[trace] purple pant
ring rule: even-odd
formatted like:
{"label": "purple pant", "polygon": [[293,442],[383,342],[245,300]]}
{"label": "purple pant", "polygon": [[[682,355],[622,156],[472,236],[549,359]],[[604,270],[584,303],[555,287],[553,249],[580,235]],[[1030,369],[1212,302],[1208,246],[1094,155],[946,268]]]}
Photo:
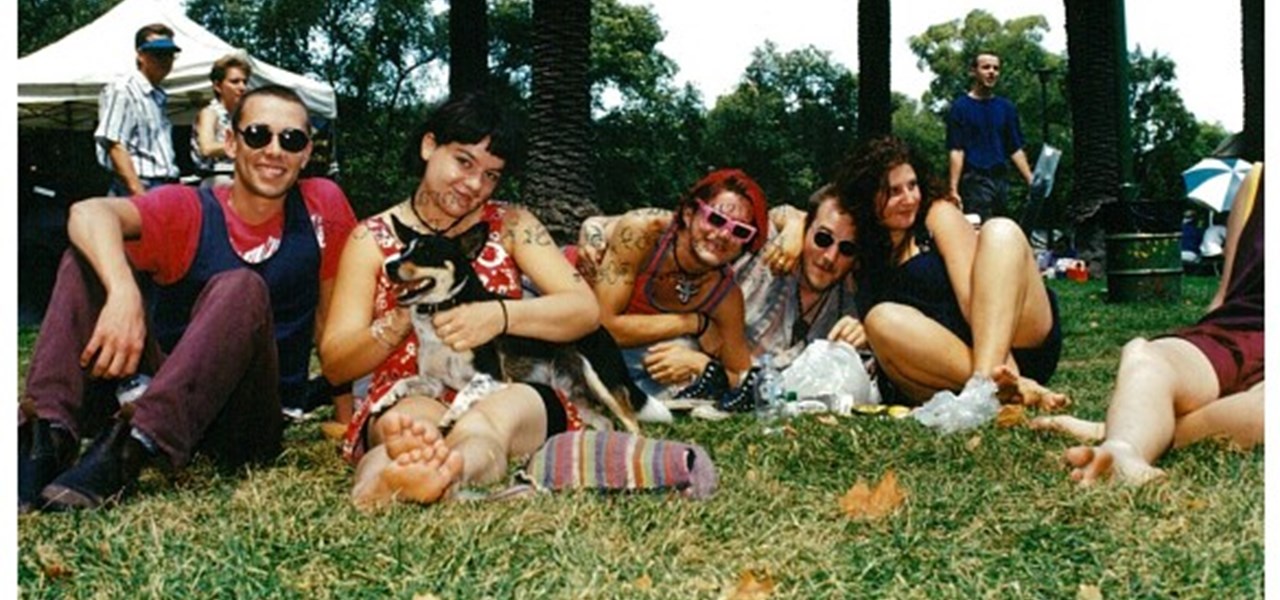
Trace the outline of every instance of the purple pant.
{"label": "purple pant", "polygon": [[[136,402],[132,425],[152,439],[174,466],[184,466],[197,448],[231,464],[274,458],[280,452],[283,424],[279,394],[278,363],[268,289],[261,277],[248,269],[238,269],[214,275],[195,302],[186,332],[167,356],[149,334],[138,369],[155,375],[145,393]],[[105,291],[91,265],[73,249],[63,257],[28,370],[26,396],[34,401],[38,417],[62,425],[77,436],[93,436],[119,408],[114,393],[118,381],[92,378],[78,359],[92,334],[105,299]]]}

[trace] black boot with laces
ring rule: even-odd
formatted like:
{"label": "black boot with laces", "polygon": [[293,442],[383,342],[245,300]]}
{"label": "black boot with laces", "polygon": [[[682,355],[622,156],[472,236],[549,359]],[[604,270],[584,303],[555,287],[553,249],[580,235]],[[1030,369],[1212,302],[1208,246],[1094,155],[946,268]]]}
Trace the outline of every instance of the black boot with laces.
{"label": "black boot with laces", "polygon": [[721,398],[729,387],[728,377],[722,364],[717,361],[710,361],[697,379],[674,395],[674,399],[703,399],[715,401]]}

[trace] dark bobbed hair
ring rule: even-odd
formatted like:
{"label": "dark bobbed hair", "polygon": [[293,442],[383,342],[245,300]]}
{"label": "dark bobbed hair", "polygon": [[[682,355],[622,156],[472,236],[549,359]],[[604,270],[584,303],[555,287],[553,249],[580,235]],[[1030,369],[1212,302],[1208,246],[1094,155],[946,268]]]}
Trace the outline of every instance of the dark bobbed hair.
{"label": "dark bobbed hair", "polygon": [[879,198],[887,189],[887,172],[898,166],[909,163],[916,173],[921,199],[911,234],[900,243],[907,244],[912,238],[923,239],[927,236],[924,216],[933,202],[937,200],[934,190],[939,188],[926,161],[920,159],[907,143],[894,136],[884,136],[861,142],[838,168],[835,184],[843,204],[853,217],[859,251],[858,261],[860,278],[876,280],[892,267],[896,249],[892,245],[889,232],[882,224]]}
{"label": "dark bobbed hair", "polygon": [[250,99],[257,96],[269,96],[297,104],[306,110],[305,102],[293,89],[276,84],[270,84],[246,92],[240,99],[233,110],[231,116],[232,127],[239,131],[241,127],[241,120],[243,108]]}
{"label": "dark bobbed hair", "polygon": [[698,210],[698,201],[708,202],[725,191],[733,192],[745,198],[752,204],[752,224],[758,231],[746,249],[754,253],[764,245],[768,232],[768,203],[762,188],[746,173],[738,169],[720,169],[710,173],[702,178],[687,192],[682,196],[676,210],[676,217],[679,228],[687,227],[683,215],[685,209]]}
{"label": "dark bobbed hair", "polygon": [[475,144],[489,137],[488,151],[504,161],[504,172],[508,174],[521,170],[524,164],[525,153],[523,128],[511,112],[503,109],[487,94],[480,92],[468,92],[449,99],[429,113],[427,119],[415,129],[406,148],[403,160],[405,169],[414,177],[421,177],[426,166],[420,151],[423,137],[430,132],[439,146],[452,143]]}

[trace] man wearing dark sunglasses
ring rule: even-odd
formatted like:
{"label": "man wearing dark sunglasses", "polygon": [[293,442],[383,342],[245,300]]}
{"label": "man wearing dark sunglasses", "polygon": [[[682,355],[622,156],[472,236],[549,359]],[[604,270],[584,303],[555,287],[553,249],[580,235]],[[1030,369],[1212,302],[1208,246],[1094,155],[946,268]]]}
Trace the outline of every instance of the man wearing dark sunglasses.
{"label": "man wearing dark sunglasses", "polygon": [[110,196],[137,196],[156,185],[176,182],[179,174],[171,136],[172,126],[166,112],[168,96],[158,85],[172,70],[176,54],[182,50],[173,42],[174,31],[164,24],[156,23],[141,27],[135,34],[136,64],[137,70],[104,87],[99,96],[99,122],[94,134],[98,162],[114,174],[109,190]]}
{"label": "man wearing dark sunglasses", "polygon": [[[852,218],[829,185],[812,194],[805,212],[784,204],[769,210],[770,235],[758,253],[746,253],[734,263],[734,278],[744,297],[745,338],[754,359],[766,353],[793,356],[808,342],[823,338],[848,342],[861,350],[867,347],[862,325],[857,316],[850,273],[856,252]],[[697,376],[692,389],[713,388],[721,385],[701,380],[719,376],[717,366],[709,369],[724,342],[712,326],[700,340],[701,348],[663,346],[651,362],[654,369],[685,380]],[[625,240],[640,237],[617,231],[621,217],[594,217],[584,222],[578,245],[578,267],[590,276],[614,277],[613,271],[596,272],[609,240]],[[730,411],[751,410],[754,378],[748,377],[748,383],[719,396],[718,408]],[[730,220],[705,216],[713,227],[730,227]],[[650,214],[667,214],[659,209],[637,209]]]}
{"label": "man wearing dark sunglasses", "polygon": [[[92,508],[110,504],[130,492],[144,463],[161,460],[181,468],[198,449],[230,465],[273,459],[281,448],[282,408],[304,402],[311,346],[327,309],[339,257],[355,218],[341,189],[326,179],[298,179],[311,153],[307,109],[294,91],[276,85],[249,91],[234,110],[226,152],[235,162],[235,177],[229,185],[192,187],[166,184],[134,198],[93,198],[74,205],[67,226],[74,248],[65,253],[29,370],[20,429],[19,512],[42,507],[56,509]],[[113,392],[120,381],[137,373],[153,376],[140,397],[120,407]],[[134,277],[145,274],[153,280],[153,295],[145,302]],[[79,438],[102,432],[77,463]]]}

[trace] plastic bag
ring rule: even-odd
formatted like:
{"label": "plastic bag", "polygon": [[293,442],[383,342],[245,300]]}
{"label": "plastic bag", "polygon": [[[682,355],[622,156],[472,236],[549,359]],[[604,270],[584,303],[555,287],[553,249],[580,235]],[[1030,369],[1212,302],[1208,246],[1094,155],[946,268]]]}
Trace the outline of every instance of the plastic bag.
{"label": "plastic bag", "polygon": [[995,396],[997,389],[996,384],[989,378],[975,374],[966,384],[959,396],[949,390],[938,391],[930,400],[914,412],[914,416],[921,424],[937,429],[943,434],[947,434],[976,428],[993,419],[999,411],[999,403]]}
{"label": "plastic bag", "polygon": [[781,374],[782,389],[788,392],[795,392],[799,401],[819,400],[826,404],[831,411],[846,415],[850,414],[853,405],[879,402],[878,395],[873,397],[870,379],[860,355],[853,346],[845,342],[825,340],[814,340],[790,364]]}

